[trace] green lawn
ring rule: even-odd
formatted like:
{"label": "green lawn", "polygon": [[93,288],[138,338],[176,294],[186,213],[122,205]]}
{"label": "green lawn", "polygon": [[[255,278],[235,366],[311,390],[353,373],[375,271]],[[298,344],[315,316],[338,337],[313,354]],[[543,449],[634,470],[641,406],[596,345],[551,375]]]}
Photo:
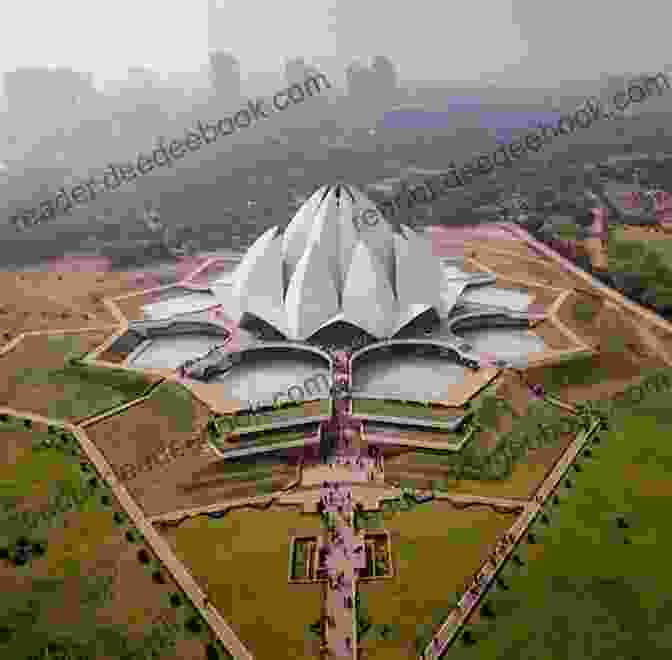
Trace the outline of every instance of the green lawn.
{"label": "green lawn", "polygon": [[568,359],[556,365],[546,367],[541,374],[541,380],[544,387],[549,393],[556,392],[566,385],[575,384],[597,384],[605,379],[604,371],[596,367],[596,361],[595,357],[588,355],[577,355],[576,357]]}
{"label": "green lawn", "polygon": [[628,240],[627,234],[623,229],[614,231],[609,240],[609,269],[614,272],[631,273],[637,273],[644,282],[647,287],[655,292],[657,300],[664,304],[672,301],[672,239],[665,240],[655,239],[645,242],[638,240]]}
{"label": "green lawn", "polygon": [[308,428],[296,430],[286,430],[272,431],[256,434],[252,434],[244,436],[244,441],[234,444],[225,443],[222,439],[214,439],[215,445],[223,451],[237,449],[241,449],[247,447],[261,445],[269,445],[305,439]]}
{"label": "green lawn", "polygon": [[358,398],[353,400],[353,413],[385,416],[394,417],[414,417],[442,422],[447,420],[447,416],[438,414],[431,406],[426,406],[415,403],[407,403],[375,399]]}
{"label": "green lawn", "polygon": [[[303,403],[295,405],[282,407],[274,410],[262,411],[257,411],[253,413],[246,413],[235,415],[222,415],[216,417],[216,422],[223,433],[229,432],[229,425],[226,420],[231,419],[235,429],[239,429],[246,432],[250,429],[257,427],[298,418],[306,417]],[[330,406],[329,399],[320,400],[318,415],[328,415]]]}
{"label": "green lawn", "polygon": [[143,395],[151,384],[144,374],[90,365],[67,364],[66,360],[68,355],[67,348],[75,344],[57,342],[57,346],[64,350],[64,365],[56,369],[45,369],[29,368],[16,376],[17,382],[30,385],[38,385],[49,382],[59,384],[62,396],[49,402],[49,416],[60,419],[84,417],[119,405]]}
{"label": "green lawn", "polygon": [[161,412],[173,420],[175,430],[181,432],[187,433],[191,431],[193,426],[194,400],[189,390],[180,384],[171,382],[163,382],[151,393],[151,400],[158,401],[161,408]]}
{"label": "green lawn", "polygon": [[[658,659],[669,658],[672,647],[672,574],[666,562],[672,539],[672,529],[665,518],[671,501],[672,445],[672,417],[669,392],[654,394],[634,409],[617,412],[611,423],[611,432],[600,434],[601,443],[590,446],[594,456],[580,458],[581,472],[570,471],[571,489],[564,485],[559,492],[560,504],[548,506],[549,527],[538,520],[533,527],[540,543],[521,547],[520,553],[527,565],[521,569],[510,561],[502,575],[510,590],[497,590],[488,597],[496,617],[466,628],[474,639],[456,641],[449,657],[484,660],[533,660]],[[629,529],[619,529],[616,516],[624,516]]]}

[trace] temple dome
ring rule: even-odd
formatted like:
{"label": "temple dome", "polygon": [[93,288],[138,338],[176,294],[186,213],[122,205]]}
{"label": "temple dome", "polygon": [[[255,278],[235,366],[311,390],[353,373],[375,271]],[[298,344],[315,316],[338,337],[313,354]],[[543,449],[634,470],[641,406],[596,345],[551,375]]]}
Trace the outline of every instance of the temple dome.
{"label": "temple dome", "polygon": [[337,322],[350,323],[379,339],[391,337],[420,314],[431,308],[439,309],[441,304],[441,260],[433,254],[429,239],[404,226],[397,232],[382,215],[362,217],[364,211],[377,212],[376,205],[354,186],[339,184],[320,187],[299,209],[282,234],[274,226],[256,240],[246,253],[227,286],[213,285],[213,290],[235,321],[240,322],[244,315],[255,316],[274,327],[290,340],[305,340],[321,329]]}

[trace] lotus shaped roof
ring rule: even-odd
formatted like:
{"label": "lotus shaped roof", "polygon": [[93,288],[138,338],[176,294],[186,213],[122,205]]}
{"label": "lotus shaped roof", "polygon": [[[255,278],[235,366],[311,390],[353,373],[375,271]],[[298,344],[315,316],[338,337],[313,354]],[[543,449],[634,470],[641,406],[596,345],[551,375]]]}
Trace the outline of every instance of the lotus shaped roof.
{"label": "lotus shaped roof", "polygon": [[[270,228],[252,244],[230,280],[212,284],[213,293],[226,304],[227,314],[239,323],[246,314],[262,319],[291,340],[305,340],[324,327],[337,322],[344,322],[362,329],[378,339],[391,337],[420,314],[431,308],[441,309],[442,261],[434,254],[429,239],[402,225],[399,231],[394,229],[377,210],[375,204],[354,186],[338,184],[321,187],[304,203],[281,234],[277,226]],[[370,211],[364,221],[361,214]]]}

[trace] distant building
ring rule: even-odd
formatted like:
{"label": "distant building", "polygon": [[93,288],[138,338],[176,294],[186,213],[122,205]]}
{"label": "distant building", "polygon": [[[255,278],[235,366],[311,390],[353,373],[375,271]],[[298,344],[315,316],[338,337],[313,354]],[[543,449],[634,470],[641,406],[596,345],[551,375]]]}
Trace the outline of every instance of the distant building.
{"label": "distant building", "polygon": [[394,94],[397,89],[397,74],[394,66],[391,60],[384,56],[375,56],[371,69],[376,83],[377,91],[386,94]]}
{"label": "distant building", "polygon": [[397,76],[395,68],[390,59],[383,56],[378,56],[374,58],[372,66],[368,67],[359,62],[352,63],[346,70],[346,76],[348,96],[359,99],[368,99],[377,101],[390,102],[394,99],[397,91]]}
{"label": "distant building", "polygon": [[66,68],[21,68],[4,74],[4,87],[8,112],[20,116],[44,115],[45,103],[49,111],[46,116],[58,117],[72,112],[73,108],[83,103],[88,102],[97,95],[93,82],[93,74],[77,72]]}
{"label": "distant building", "polygon": [[209,57],[210,65],[211,82],[216,95],[234,99],[238,99],[241,95],[241,75],[239,62],[232,54],[220,51],[211,52]]}
{"label": "distant building", "polygon": [[310,69],[306,64],[303,57],[298,57],[296,58],[287,59],[285,63],[285,79],[288,86],[296,83],[300,84],[308,77]]}

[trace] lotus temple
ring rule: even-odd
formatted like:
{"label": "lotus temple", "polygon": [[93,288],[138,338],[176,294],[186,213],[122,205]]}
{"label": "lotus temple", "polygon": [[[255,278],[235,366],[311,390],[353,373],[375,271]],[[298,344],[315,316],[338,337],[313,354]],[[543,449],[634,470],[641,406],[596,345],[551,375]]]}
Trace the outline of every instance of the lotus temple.
{"label": "lotus temple", "polygon": [[[236,434],[303,429],[302,437],[310,437],[320,423],[333,417],[339,406],[347,406],[350,414],[367,420],[375,428],[408,426],[418,430],[425,426],[449,430],[460,425],[464,403],[491,381],[502,367],[523,368],[531,357],[544,354],[544,340],[532,330],[545,316],[534,312],[533,295],[522,288],[498,287],[497,275],[474,268],[463,258],[437,257],[431,236],[402,225],[394,226],[378,213],[375,204],[354,186],[341,184],[321,186],[302,206],[283,231],[274,225],[256,240],[229,273],[220,273],[201,284],[172,288],[143,307],[143,320],[132,323],[111,349],[122,354],[127,367],[176,371],[191,390],[220,415],[239,415]],[[287,407],[286,414],[242,425],[242,413]],[[415,403],[442,409],[441,416],[405,414],[404,405]],[[357,222],[367,210],[378,222]]]}

